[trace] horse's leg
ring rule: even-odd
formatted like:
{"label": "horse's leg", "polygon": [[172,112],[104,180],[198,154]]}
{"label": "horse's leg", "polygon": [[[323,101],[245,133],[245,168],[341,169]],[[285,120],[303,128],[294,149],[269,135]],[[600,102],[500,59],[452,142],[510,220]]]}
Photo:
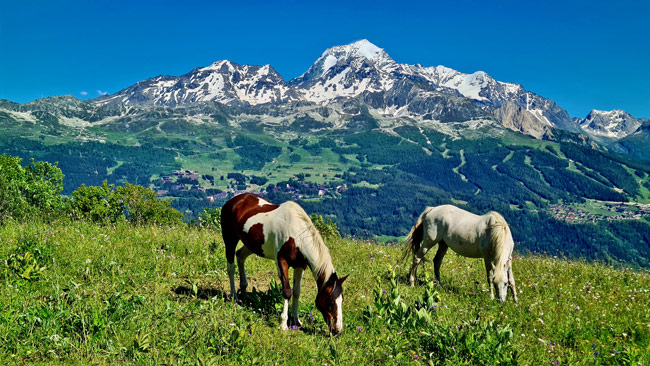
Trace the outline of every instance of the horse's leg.
{"label": "horse's leg", "polygon": [[232,235],[228,232],[223,232],[223,237],[226,251],[227,267],[230,283],[230,295],[232,300],[236,299],[236,294],[234,277],[235,273],[235,265],[234,260],[236,247],[239,240],[236,236]]}
{"label": "horse's leg", "polygon": [[490,297],[493,301],[494,299],[494,291],[493,286],[492,279],[494,275],[493,273],[494,271],[491,260],[488,258],[484,258],[485,266],[486,270],[486,274],[488,285],[490,292]]}
{"label": "horse's leg", "polygon": [[411,286],[414,286],[416,277],[417,267],[420,261],[419,257],[418,259],[415,253],[413,255],[412,266],[409,272],[409,281]]}
{"label": "horse's leg", "polygon": [[434,272],[436,280],[439,284],[441,283],[440,278],[440,268],[444,257],[448,248],[448,245],[443,241],[438,242],[439,247],[434,258]]}
{"label": "horse's leg", "polygon": [[420,263],[424,257],[431,247],[435,245],[436,243],[425,238],[422,243],[421,247],[416,251],[414,251],[413,256],[413,260],[411,270],[409,275],[409,279],[411,286],[414,286],[417,275],[417,268]]}
{"label": "horse's leg", "polygon": [[243,247],[236,251],[237,261],[237,265],[239,270],[240,280],[240,290],[242,294],[245,294],[248,285],[244,263],[247,257],[254,253],[244,245]]}
{"label": "horse's leg", "polygon": [[299,319],[298,314],[299,300],[301,289],[301,282],[304,272],[303,268],[298,267],[294,268],[293,277],[293,295],[291,309],[291,314],[290,321],[291,325],[302,326],[302,324]]}
{"label": "horse's leg", "polygon": [[289,306],[289,300],[292,295],[291,289],[288,278],[289,274],[289,266],[287,261],[283,257],[278,256],[277,262],[279,275],[282,286],[282,293],[284,300],[283,312],[281,313],[280,328],[282,330],[288,330]]}
{"label": "horse's leg", "polygon": [[510,258],[508,262],[508,273],[509,285],[513,293],[514,302],[518,302],[515,282],[512,270],[512,258]]}

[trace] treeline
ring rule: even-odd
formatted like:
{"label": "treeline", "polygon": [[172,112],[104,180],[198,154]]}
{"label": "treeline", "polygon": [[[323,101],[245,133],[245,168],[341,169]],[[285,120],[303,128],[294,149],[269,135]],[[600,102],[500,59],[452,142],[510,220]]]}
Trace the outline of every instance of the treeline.
{"label": "treeline", "polygon": [[21,158],[2,154],[0,158],[0,222],[10,219],[22,220],[38,217],[42,219],[56,219],[60,218],[81,219],[104,223],[113,223],[124,220],[137,224],[151,223],[169,225],[182,223],[183,214],[170,207],[170,201],[157,199],[154,191],[148,188],[127,183],[118,186],[104,182],[98,186],[87,186],[83,184],[71,193],[71,197],[62,197],[64,175],[56,164],[32,160],[30,164],[23,167]]}
{"label": "treeline", "polygon": [[75,142],[53,145],[47,145],[39,141],[21,138],[8,139],[0,139],[2,152],[8,155],[19,157],[25,160],[32,158],[53,164],[58,162],[58,168],[65,172],[66,178],[63,182],[63,193],[68,195],[75,189],[83,184],[90,185],[101,185],[104,180],[116,184],[130,182],[134,184],[147,185],[154,174],[160,174],[180,169],[180,164],[175,160],[176,152],[172,150],[148,144],[144,144],[140,146],[127,146],[93,141],[80,143]]}

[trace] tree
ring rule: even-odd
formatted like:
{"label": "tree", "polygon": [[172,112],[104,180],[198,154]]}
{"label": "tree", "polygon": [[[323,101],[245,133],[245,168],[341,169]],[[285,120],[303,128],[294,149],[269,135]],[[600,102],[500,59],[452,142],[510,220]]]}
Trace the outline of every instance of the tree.
{"label": "tree", "polygon": [[46,162],[37,162],[31,159],[31,164],[23,168],[21,158],[2,154],[0,158],[0,222],[8,217],[25,218],[30,215],[39,214],[48,215],[61,208],[62,200],[60,194],[63,188],[63,174],[57,166]]}

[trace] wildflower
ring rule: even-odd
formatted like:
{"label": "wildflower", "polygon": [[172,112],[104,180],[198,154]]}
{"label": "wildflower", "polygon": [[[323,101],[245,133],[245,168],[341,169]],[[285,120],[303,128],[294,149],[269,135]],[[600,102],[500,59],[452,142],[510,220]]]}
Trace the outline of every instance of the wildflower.
{"label": "wildflower", "polygon": [[416,354],[415,353],[413,357],[415,358],[413,359],[418,359],[418,355]]}

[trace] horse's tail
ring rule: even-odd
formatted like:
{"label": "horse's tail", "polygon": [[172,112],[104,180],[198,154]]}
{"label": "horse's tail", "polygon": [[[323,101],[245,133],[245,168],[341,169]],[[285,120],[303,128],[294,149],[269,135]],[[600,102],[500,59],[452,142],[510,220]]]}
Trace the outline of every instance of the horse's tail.
{"label": "horse's tail", "polygon": [[489,236],[491,256],[491,260],[494,270],[494,282],[505,282],[506,271],[504,271],[505,264],[510,258],[513,249],[514,243],[511,239],[511,233],[507,223],[503,216],[494,211],[490,213],[492,217],[489,219],[488,228],[490,233]]}
{"label": "horse's tail", "polygon": [[422,213],[417,220],[415,224],[407,235],[405,243],[405,249],[403,254],[402,261],[404,261],[411,252],[416,253],[419,249],[421,243],[423,239],[423,222],[424,218],[428,212],[433,208],[428,206]]}

